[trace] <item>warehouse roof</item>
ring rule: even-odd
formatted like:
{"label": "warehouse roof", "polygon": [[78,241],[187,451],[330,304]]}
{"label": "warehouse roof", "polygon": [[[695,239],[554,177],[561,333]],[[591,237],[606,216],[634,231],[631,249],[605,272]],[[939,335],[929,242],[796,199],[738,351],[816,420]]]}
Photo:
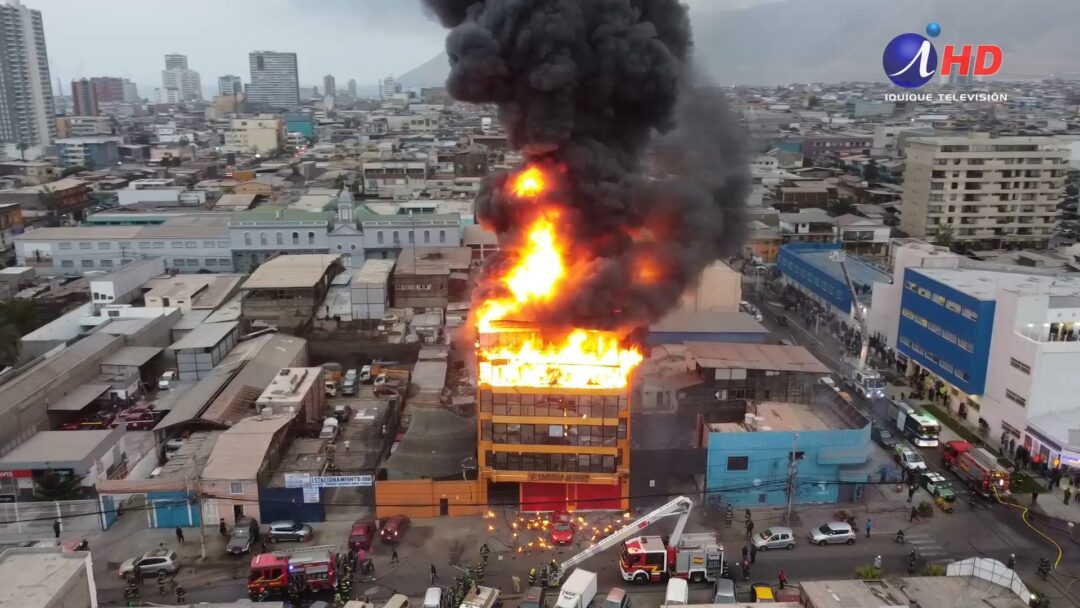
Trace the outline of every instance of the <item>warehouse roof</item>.
{"label": "warehouse roof", "polygon": [[453,270],[466,270],[471,266],[472,252],[468,247],[437,247],[435,248],[412,248],[402,249],[398,256],[394,272],[394,276],[416,275],[420,276],[437,275],[448,275]]}
{"label": "warehouse roof", "polygon": [[142,366],[148,362],[164,350],[158,347],[132,346],[125,346],[105,359],[101,361],[101,365],[127,366]]}
{"label": "warehouse roof", "polygon": [[169,347],[170,351],[205,348],[213,347],[223,340],[238,327],[238,322],[204,324],[194,329]]}
{"label": "warehouse roof", "polygon": [[42,462],[61,463],[81,461],[94,452],[103,442],[111,441],[110,436],[119,429],[106,429],[104,430],[55,431],[41,431],[0,458],[0,469],[10,470],[11,465]]}
{"label": "warehouse roof", "polygon": [[767,334],[769,330],[747,313],[739,312],[729,312],[697,311],[680,309],[671,313],[650,327],[650,332],[657,333],[756,333]]}
{"label": "warehouse roof", "polygon": [[270,418],[252,417],[241,420],[229,429],[220,435],[208,462],[202,473],[202,480],[247,480],[254,479],[259,471],[276,434],[294,419],[291,415],[279,415]]}
{"label": "warehouse roof", "polygon": [[686,341],[685,345],[689,356],[693,358],[702,368],[735,369],[752,369],[826,374],[831,371],[805,348],[800,346],[714,342],[694,342]]}
{"label": "warehouse roof", "polygon": [[258,195],[252,194],[224,194],[215,203],[214,208],[223,208],[242,210],[250,209]]}
{"label": "warehouse roof", "polygon": [[123,345],[123,338],[105,334],[92,334],[63,349],[55,355],[44,360],[3,385],[0,395],[0,413],[22,404],[45,387],[50,387],[56,382],[65,380],[72,369],[106,352],[111,353]]}
{"label": "warehouse roof", "polygon": [[47,409],[50,411],[80,411],[89,404],[99,398],[110,389],[110,385],[102,383],[92,383],[78,386],[69,393],[63,397],[54,402],[49,403]]}
{"label": "warehouse roof", "polygon": [[261,265],[241,287],[246,290],[253,289],[280,289],[312,287],[317,284],[333,265],[338,263],[340,256],[323,254],[306,254],[302,255],[286,255],[275,258]]}
{"label": "warehouse roof", "polygon": [[367,284],[377,284],[385,286],[396,262],[395,260],[372,259],[367,259],[359,270],[357,270],[351,283],[353,287],[357,287]]}

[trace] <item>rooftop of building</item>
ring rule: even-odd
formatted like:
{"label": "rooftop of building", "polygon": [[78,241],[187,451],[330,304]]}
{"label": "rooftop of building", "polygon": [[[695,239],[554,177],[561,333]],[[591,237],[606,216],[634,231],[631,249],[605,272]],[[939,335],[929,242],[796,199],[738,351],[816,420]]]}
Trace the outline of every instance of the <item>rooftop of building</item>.
{"label": "rooftop of building", "polygon": [[4,384],[0,393],[0,414],[40,392],[42,388],[64,379],[71,369],[83,364],[90,359],[103,357],[105,351],[118,350],[123,339],[116,336],[103,334],[92,334],[66,347],[54,355],[43,360]]}
{"label": "rooftop of building", "polygon": [[[296,367],[294,368],[282,368],[265,388],[257,400],[258,405],[268,405],[280,401],[294,402],[298,399],[303,398],[322,377],[322,367]],[[322,390],[321,386],[316,390]]]}
{"label": "rooftop of building", "polygon": [[1026,608],[1027,602],[1022,600],[1009,588],[976,577],[951,575],[934,577],[906,577],[893,581],[863,581],[854,579],[834,581],[808,581],[801,583],[802,593],[808,604],[818,608],[867,608],[920,606],[924,608],[947,606],[954,608]]}
{"label": "rooftop of building", "polygon": [[222,341],[231,333],[237,330],[239,322],[227,322],[223,323],[216,323],[204,324],[194,329],[169,346],[169,350],[173,351],[212,348]]}
{"label": "rooftop of building", "polygon": [[[788,244],[789,250],[803,261],[840,282],[845,281],[841,263],[836,258],[838,249],[807,249],[793,248]],[[852,283],[857,286],[861,285],[870,286],[876,283],[892,283],[892,278],[889,273],[875,266],[862,258],[844,252],[844,263]]]}
{"label": "rooftop of building", "polygon": [[288,205],[289,209],[297,211],[312,212],[322,212],[333,205],[337,197],[333,195],[305,194],[293,202]]}
{"label": "rooftop of building", "polygon": [[239,421],[219,436],[216,444],[202,473],[202,480],[250,480],[255,478],[259,471],[276,434],[293,421],[293,415],[277,415],[269,417],[250,417]]}
{"label": "rooftop of building", "polygon": [[246,210],[250,209],[254,203],[257,196],[256,194],[224,194],[214,203],[214,209]]}
{"label": "rooftop of building", "polygon": [[262,289],[310,288],[319,283],[332,266],[339,263],[340,256],[327,254],[303,254],[299,255],[285,255],[274,258],[259,266],[246,282],[242,286],[243,290]]}
{"label": "rooftop of building", "polygon": [[358,271],[356,271],[351,281],[351,285],[354,287],[371,284],[385,286],[397,260],[367,259]]}
{"label": "rooftop of building", "polygon": [[722,422],[708,423],[710,432],[787,432],[818,431],[848,428],[844,420],[837,416],[830,407],[816,404],[768,401],[752,401],[747,403],[747,416],[756,415],[753,424],[744,421],[736,422]]}
{"label": "rooftop of building", "polygon": [[49,462],[53,464],[79,462],[95,452],[106,442],[111,442],[116,429],[100,430],[58,431],[40,431],[0,458],[0,469],[9,470],[13,467],[29,463]]}
{"label": "rooftop of building", "polygon": [[986,270],[971,268],[911,268],[910,271],[918,273],[978,300],[994,300],[998,291],[1002,290],[1018,293],[1029,293],[1056,296],[1080,296],[1080,273],[1043,275],[1004,271]]}
{"label": "rooftop of building", "polygon": [[816,208],[808,208],[792,213],[779,213],[779,219],[781,222],[794,224],[803,223],[821,223],[836,224],[836,218],[831,217],[824,209]]}
{"label": "rooftop of building", "polygon": [[242,222],[266,222],[270,221],[293,222],[309,222],[328,223],[334,218],[333,214],[310,210],[272,206],[261,206],[257,208],[233,214],[230,219],[230,225],[235,226]]}
{"label": "rooftop of building", "polygon": [[[1053,138],[1049,138],[1042,136],[1003,136],[991,137],[984,133],[974,133],[964,136],[942,136],[920,137],[911,138],[908,143],[916,143],[937,145],[1016,145],[1035,144],[1045,146],[1052,146],[1058,141]],[[1065,149],[1061,149],[1062,154],[1068,153]]]}
{"label": "rooftop of building", "polygon": [[125,366],[139,367],[146,364],[164,350],[164,348],[148,346],[124,346],[119,350],[101,361],[100,365]]}
{"label": "rooftop of building", "polygon": [[768,334],[768,329],[748,314],[741,312],[698,311],[679,308],[655,323],[649,328],[651,333],[755,333]]}
{"label": "rooftop of building", "polygon": [[430,248],[426,247],[421,249],[413,248],[402,249],[399,254],[394,269],[394,276],[400,276],[415,275],[419,276],[438,275],[448,275],[455,270],[468,270],[472,260],[472,251],[467,247],[438,247]]}
{"label": "rooftop of building", "polygon": [[475,225],[466,225],[463,229],[462,237],[464,245],[490,245],[495,246],[499,243],[495,232],[488,230],[481,226]]}
{"label": "rooftop of building", "polygon": [[747,369],[824,374],[830,373],[830,369],[804,347],[795,345],[754,344],[727,342],[697,342],[685,341],[687,356],[691,358],[702,368],[723,369]]}
{"label": "rooftop of building", "polygon": [[[23,606],[27,607],[52,606],[57,597],[68,590],[73,578],[86,568],[88,553],[82,552],[69,553],[58,547],[30,547],[9,549],[0,553],[0,579],[6,582],[0,588],[0,606]],[[89,594],[89,583],[84,583]]]}

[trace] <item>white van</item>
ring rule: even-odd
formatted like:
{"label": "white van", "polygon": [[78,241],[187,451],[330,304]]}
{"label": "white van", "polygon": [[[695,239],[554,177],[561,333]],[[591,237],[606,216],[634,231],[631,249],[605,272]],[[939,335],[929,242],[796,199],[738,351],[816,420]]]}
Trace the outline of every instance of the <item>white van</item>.
{"label": "white van", "polygon": [[664,605],[667,606],[681,606],[688,604],[688,584],[685,579],[675,578],[668,579]]}
{"label": "white van", "polygon": [[335,417],[330,417],[325,419],[318,439],[323,439],[334,440],[337,435],[339,425],[339,421]]}
{"label": "white van", "polygon": [[438,587],[429,587],[425,593],[423,603],[423,608],[441,608],[442,589]]}
{"label": "white van", "polygon": [[[410,608],[410,603],[408,597],[402,594],[394,594],[387,602],[384,606],[384,608]],[[427,603],[425,595],[425,605]]]}

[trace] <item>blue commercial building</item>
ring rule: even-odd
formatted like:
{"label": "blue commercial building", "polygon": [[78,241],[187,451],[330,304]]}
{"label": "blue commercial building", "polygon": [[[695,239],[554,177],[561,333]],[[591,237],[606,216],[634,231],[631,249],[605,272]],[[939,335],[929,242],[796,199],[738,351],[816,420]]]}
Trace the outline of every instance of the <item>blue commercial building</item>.
{"label": "blue commercial building", "polygon": [[970,396],[984,393],[996,305],[992,295],[985,291],[985,297],[977,297],[946,284],[950,278],[959,276],[955,269],[906,268],[904,272],[900,314],[897,337],[897,349],[911,360]]}
{"label": "blue commercial building", "polygon": [[703,432],[707,434],[707,460],[706,491],[726,503],[736,506],[777,506],[786,504],[793,455],[796,461],[794,469],[794,504],[828,504],[858,500],[863,483],[876,478],[877,468],[869,462],[872,451],[869,420],[849,404],[826,388],[827,394],[819,394],[819,401],[813,405],[775,402],[749,402],[742,422],[705,423]]}
{"label": "blue commercial building", "polygon": [[301,115],[285,114],[286,132],[296,132],[301,134],[310,139],[314,138],[315,130],[315,123],[313,117],[306,115]]}
{"label": "blue commercial building", "polygon": [[[778,258],[777,267],[787,281],[818,300],[835,308],[838,314],[847,315],[851,309],[851,294],[845,280],[841,263],[834,259],[843,246],[839,243],[790,243],[782,246]],[[892,283],[891,276],[863,259],[843,252],[849,277],[863,305],[869,305],[873,284],[878,282]]]}

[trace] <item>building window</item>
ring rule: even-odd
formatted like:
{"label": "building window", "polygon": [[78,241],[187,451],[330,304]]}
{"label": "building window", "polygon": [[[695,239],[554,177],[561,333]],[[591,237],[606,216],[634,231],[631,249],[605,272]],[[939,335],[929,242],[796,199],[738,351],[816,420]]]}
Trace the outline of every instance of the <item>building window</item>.
{"label": "building window", "polygon": [[908,309],[904,308],[903,310],[902,308],[902,315],[906,318],[911,320],[915,320],[915,315]]}
{"label": "building window", "polygon": [[215,248],[215,242],[213,241],[203,241],[202,243],[202,247],[205,248],[209,249],[211,248]]}
{"label": "building window", "polygon": [[245,232],[244,235],[244,244],[249,246],[252,245],[252,241],[250,232]]}
{"label": "building window", "polygon": [[1006,389],[1006,397],[1010,400],[1022,407],[1026,407],[1026,399],[1022,397],[1016,393],[1010,390]]}
{"label": "building window", "polygon": [[315,233],[313,232],[308,232],[308,244],[310,245],[314,245],[315,243]]}
{"label": "building window", "polygon": [[97,248],[100,250],[107,250],[111,249],[111,243],[107,242],[99,242]]}
{"label": "building window", "polygon": [[441,243],[445,243],[446,241],[446,234],[445,230],[440,230],[439,233],[439,242]]}
{"label": "building window", "polygon": [[300,236],[298,232],[293,232],[291,235],[291,239],[292,245],[299,245],[300,243]]}
{"label": "building window", "polygon": [[349,247],[351,251],[356,251],[357,249],[357,245],[354,243],[349,245]]}
{"label": "building window", "polygon": [[241,482],[230,482],[230,494],[244,494],[244,484]]}
{"label": "building window", "polygon": [[748,457],[744,456],[729,456],[727,460],[727,471],[744,471],[748,470]]}
{"label": "building window", "polygon": [[101,260],[101,266],[104,268],[112,268],[113,266],[113,260],[109,259],[105,259]]}
{"label": "building window", "polygon": [[425,244],[430,243],[430,231],[426,230],[423,233],[423,241]]}
{"label": "building window", "polygon": [[153,245],[149,242],[139,242],[138,245],[139,249],[150,249]]}
{"label": "building window", "polygon": [[217,259],[213,258],[207,258],[205,262],[206,267],[207,266],[218,266]]}
{"label": "building window", "polygon": [[153,249],[164,249],[165,247],[165,243],[163,242],[153,242]]}
{"label": "building window", "polygon": [[277,245],[282,246],[284,245],[284,236],[282,232],[277,232],[275,236],[275,240]]}
{"label": "building window", "polygon": [[219,241],[218,240],[217,245],[218,248],[227,249],[231,246],[230,245],[228,241]]}
{"label": "building window", "polygon": [[399,234],[396,230],[392,232],[393,242],[396,244],[400,243]]}
{"label": "building window", "polygon": [[198,247],[198,245],[196,241],[187,241],[189,242],[185,242],[185,248],[193,249]]}
{"label": "building window", "polygon": [[73,268],[74,266],[74,260],[62,260],[60,264],[61,267],[66,268]]}
{"label": "building window", "polygon": [[961,338],[958,338],[957,343],[960,348],[970,353],[973,352],[973,344],[970,342]]}
{"label": "building window", "polygon": [[63,242],[59,243],[59,249],[62,250],[71,250],[72,248],[72,243],[70,242]]}
{"label": "building window", "polygon": [[182,242],[170,242],[170,247],[173,249],[180,249],[184,248],[184,243]]}
{"label": "building window", "polygon": [[264,246],[268,245],[268,238],[266,233],[264,232],[260,232],[259,237],[260,241],[260,245]]}
{"label": "building window", "polygon": [[88,242],[80,242],[79,245],[79,249],[82,250],[88,250],[92,249],[92,244]]}
{"label": "building window", "polygon": [[955,313],[960,314],[962,311],[962,307],[957,303],[951,300],[947,300],[945,305],[947,309]]}
{"label": "building window", "polygon": [[79,261],[81,262],[80,263],[83,268],[90,268],[94,267],[94,261],[90,259],[83,259]]}
{"label": "building window", "polygon": [[977,312],[971,309],[967,308],[963,308],[962,313],[964,317],[973,321],[978,321],[978,316]]}
{"label": "building window", "polygon": [[1010,365],[1014,368],[1020,371],[1025,374],[1030,375],[1032,369],[1028,365],[1022,362],[1015,358],[1010,358]]}
{"label": "building window", "polygon": [[383,232],[381,231],[377,231],[376,235],[378,244],[383,244],[384,242]]}
{"label": "building window", "polygon": [[229,259],[218,259],[220,267],[221,266],[226,267],[231,266],[231,260]]}
{"label": "building window", "polygon": [[414,244],[414,231],[409,229],[408,234],[408,243],[413,244]]}

